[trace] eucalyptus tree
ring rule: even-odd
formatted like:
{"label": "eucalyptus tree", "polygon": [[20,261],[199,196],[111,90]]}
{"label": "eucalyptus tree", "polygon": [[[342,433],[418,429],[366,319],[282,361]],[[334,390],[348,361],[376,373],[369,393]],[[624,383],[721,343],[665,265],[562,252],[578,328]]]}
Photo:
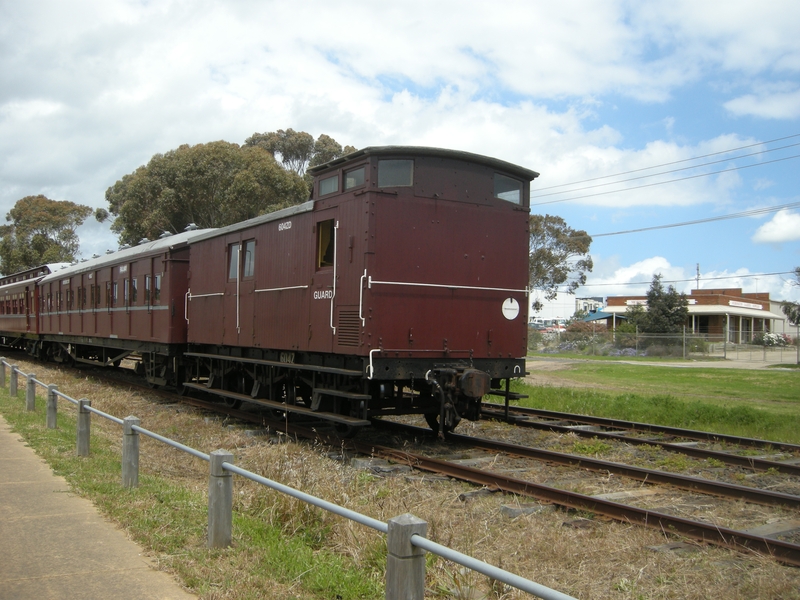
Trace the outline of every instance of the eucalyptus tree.
{"label": "eucalyptus tree", "polygon": [[[586,282],[587,273],[591,272],[594,264],[588,250],[593,239],[583,230],[576,230],[568,226],[562,217],[547,215],[531,215],[530,220],[529,265],[529,283],[531,288],[542,291],[545,299],[554,300],[559,291],[574,294],[576,289]],[[534,312],[542,309],[541,302],[535,301],[533,308]]]}
{"label": "eucalyptus tree", "polygon": [[79,247],[79,239],[75,231],[92,212],[91,207],[67,201],[52,200],[43,195],[25,196],[17,201],[5,218],[11,224],[0,227],[0,272],[6,275],[43,264],[59,262],[73,262]]}
{"label": "eucalyptus tree", "polygon": [[201,228],[224,226],[305,201],[309,196],[307,185],[297,173],[283,169],[269,151],[256,145],[240,146],[223,140],[204,144],[184,145],[163,154],[155,154],[147,164],[124,176],[105,191],[110,214],[116,217],[111,227],[118,235],[121,243],[134,244],[144,238],[155,239],[164,232],[179,233],[192,223]]}

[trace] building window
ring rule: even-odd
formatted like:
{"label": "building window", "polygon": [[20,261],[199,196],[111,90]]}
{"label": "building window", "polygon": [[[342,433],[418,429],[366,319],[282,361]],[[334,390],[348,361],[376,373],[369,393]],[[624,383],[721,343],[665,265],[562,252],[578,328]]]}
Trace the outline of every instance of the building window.
{"label": "building window", "polygon": [[380,160],[378,164],[378,187],[392,187],[409,186],[413,185],[413,160]]}
{"label": "building window", "polygon": [[317,269],[333,266],[334,258],[334,219],[323,221],[317,224]]}
{"label": "building window", "polygon": [[320,196],[330,194],[338,191],[338,174],[330,177],[320,180],[319,185],[319,192]]}
{"label": "building window", "polygon": [[345,178],[344,189],[347,190],[363,185],[365,182],[365,167],[361,167],[345,173]]}
{"label": "building window", "polygon": [[522,197],[522,182],[497,173],[494,176],[494,197],[521,205]]}
{"label": "building window", "polygon": [[254,263],[255,259],[255,240],[249,240],[244,243],[244,256],[243,277],[254,277],[255,267]]}

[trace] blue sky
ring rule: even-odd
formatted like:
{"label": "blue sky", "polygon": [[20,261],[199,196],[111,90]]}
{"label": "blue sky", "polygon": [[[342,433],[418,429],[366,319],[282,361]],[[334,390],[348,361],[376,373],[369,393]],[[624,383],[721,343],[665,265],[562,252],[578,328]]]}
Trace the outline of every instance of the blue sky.
{"label": "blue sky", "polygon": [[[768,143],[800,132],[800,2],[730,0],[721,11],[717,3],[690,1],[474,2],[470,1],[328,2],[213,1],[35,0],[0,3],[0,210],[4,215],[23,196],[41,193],[53,198],[105,207],[105,189],[160,151],[220,139],[241,144],[250,134],[292,127],[358,147],[389,144],[429,145],[489,154],[541,172],[531,196],[556,191],[541,189],[679,161],[672,169],[718,159],[726,162],[669,175],[532,200],[533,210],[563,216],[571,227],[597,234],[660,226],[758,210],[758,215],[594,239],[591,250],[596,267],[578,296],[600,296],[644,292],[655,272],[689,292],[699,262],[701,287],[742,287],[747,291],[769,291],[774,298],[800,300],[791,272],[800,262],[800,158],[800,147],[764,152],[800,141],[799,137]],[[107,226],[88,221],[79,231],[85,256],[117,246]],[[548,204],[537,203],[736,168],[720,174]],[[691,162],[685,159],[715,153],[713,158]]]}

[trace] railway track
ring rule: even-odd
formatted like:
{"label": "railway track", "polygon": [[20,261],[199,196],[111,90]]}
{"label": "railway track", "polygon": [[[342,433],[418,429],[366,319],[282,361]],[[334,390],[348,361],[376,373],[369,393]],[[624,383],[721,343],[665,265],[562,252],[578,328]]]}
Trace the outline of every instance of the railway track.
{"label": "railway track", "polygon": [[[301,427],[276,418],[276,411],[269,412],[234,409],[217,402],[206,401],[148,388],[148,392],[156,394],[170,402],[180,402],[198,408],[228,415],[233,418],[294,436],[318,440],[345,451],[381,458],[420,470],[443,475],[487,488],[535,499],[541,502],[575,510],[589,512],[600,517],[635,524],[744,552],[769,556],[787,565],[800,566],[800,544],[776,537],[791,530],[791,526],[800,527],[800,496],[717,482],[576,456],[458,434],[448,435],[449,445],[468,446],[496,456],[513,456],[561,466],[578,471],[590,470],[631,480],[729,499],[773,507],[793,514],[795,519],[789,521],[785,532],[778,524],[766,533],[763,527],[741,530],[724,527],[698,519],[687,518],[657,510],[614,501],[615,497],[624,497],[625,493],[594,495],[562,489],[494,470],[490,471],[465,464],[463,460],[452,460],[399,449],[361,439],[355,440],[342,440],[332,431],[328,433],[311,423]],[[376,430],[393,432],[415,438],[435,439],[428,429],[381,420],[375,422]],[[124,385],[137,385],[126,379]]]}
{"label": "railway track", "polygon": [[[800,544],[770,537],[797,528],[800,524],[796,519],[788,521],[784,532],[778,524],[764,536],[760,532],[763,528],[743,530],[721,527],[716,524],[682,517],[618,502],[598,496],[570,491],[504,474],[495,470],[489,471],[464,464],[461,460],[445,460],[373,445],[363,445],[360,451],[380,456],[420,469],[442,474],[489,488],[529,497],[575,510],[586,511],[614,520],[640,525],[682,535],[697,541],[719,545],[741,551],[761,553],[793,566],[800,566]],[[469,436],[450,434],[448,440],[484,450],[529,457],[544,461],[618,474],[637,481],[645,481],[725,498],[787,508],[795,512],[800,505],[800,497],[786,494],[775,494],[769,491],[717,483],[706,480],[588,459],[578,456],[544,452],[518,445],[501,443]],[[379,427],[418,436],[425,434],[425,429],[382,421]],[[624,496],[624,494],[608,494],[608,496]]]}
{"label": "railway track", "polygon": [[[669,451],[704,460],[713,459],[728,465],[738,466],[758,471],[772,471],[800,476],[800,445],[720,434],[613,419],[519,407],[510,407],[507,412],[503,405],[484,403],[482,411],[483,418],[505,421],[521,427],[564,433],[570,433],[583,437],[620,441],[633,445],[643,445],[656,446]],[[724,444],[740,448],[761,450],[765,454],[772,454],[775,458],[738,454],[701,447],[693,442]]]}

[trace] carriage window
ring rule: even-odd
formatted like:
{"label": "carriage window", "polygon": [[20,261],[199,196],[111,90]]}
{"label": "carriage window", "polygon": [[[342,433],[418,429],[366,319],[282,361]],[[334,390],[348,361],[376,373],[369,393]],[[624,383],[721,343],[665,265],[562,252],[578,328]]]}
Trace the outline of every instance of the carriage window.
{"label": "carriage window", "polygon": [[229,244],[229,270],[228,279],[235,279],[237,278],[239,262],[239,243]]}
{"label": "carriage window", "polygon": [[118,302],[119,297],[118,292],[118,282],[114,281],[112,285],[113,285],[113,291],[112,302],[114,306],[116,306]]}
{"label": "carriage window", "polygon": [[255,240],[249,240],[244,243],[244,258],[243,277],[252,277],[254,274],[255,246]]}
{"label": "carriage window", "polygon": [[129,293],[130,283],[129,279],[125,279],[124,281],[123,298],[124,305],[129,305]]}
{"label": "carriage window", "polygon": [[520,181],[495,173],[494,178],[494,197],[521,205],[522,197],[522,184]]}
{"label": "carriage window", "polygon": [[319,192],[320,196],[336,192],[338,191],[338,174],[333,176],[320,180],[319,187]]}
{"label": "carriage window", "polygon": [[347,190],[365,184],[365,167],[361,167],[345,173],[345,178],[344,189]]}
{"label": "carriage window", "polygon": [[131,304],[136,304],[138,300],[138,291],[137,278],[133,278],[131,281]]}
{"label": "carriage window", "polygon": [[378,164],[378,187],[390,187],[409,186],[413,185],[413,160],[380,160]]}
{"label": "carriage window", "polygon": [[317,223],[317,268],[329,267],[333,265],[334,256],[334,219]]}
{"label": "carriage window", "polygon": [[154,285],[153,290],[154,304],[160,303],[161,283],[162,276],[159,274],[154,276]]}
{"label": "carriage window", "polygon": [[145,285],[144,293],[145,297],[144,298],[145,304],[149,305],[151,302],[151,296],[150,292],[151,288],[151,276],[147,275],[145,277],[145,281],[144,285]]}

